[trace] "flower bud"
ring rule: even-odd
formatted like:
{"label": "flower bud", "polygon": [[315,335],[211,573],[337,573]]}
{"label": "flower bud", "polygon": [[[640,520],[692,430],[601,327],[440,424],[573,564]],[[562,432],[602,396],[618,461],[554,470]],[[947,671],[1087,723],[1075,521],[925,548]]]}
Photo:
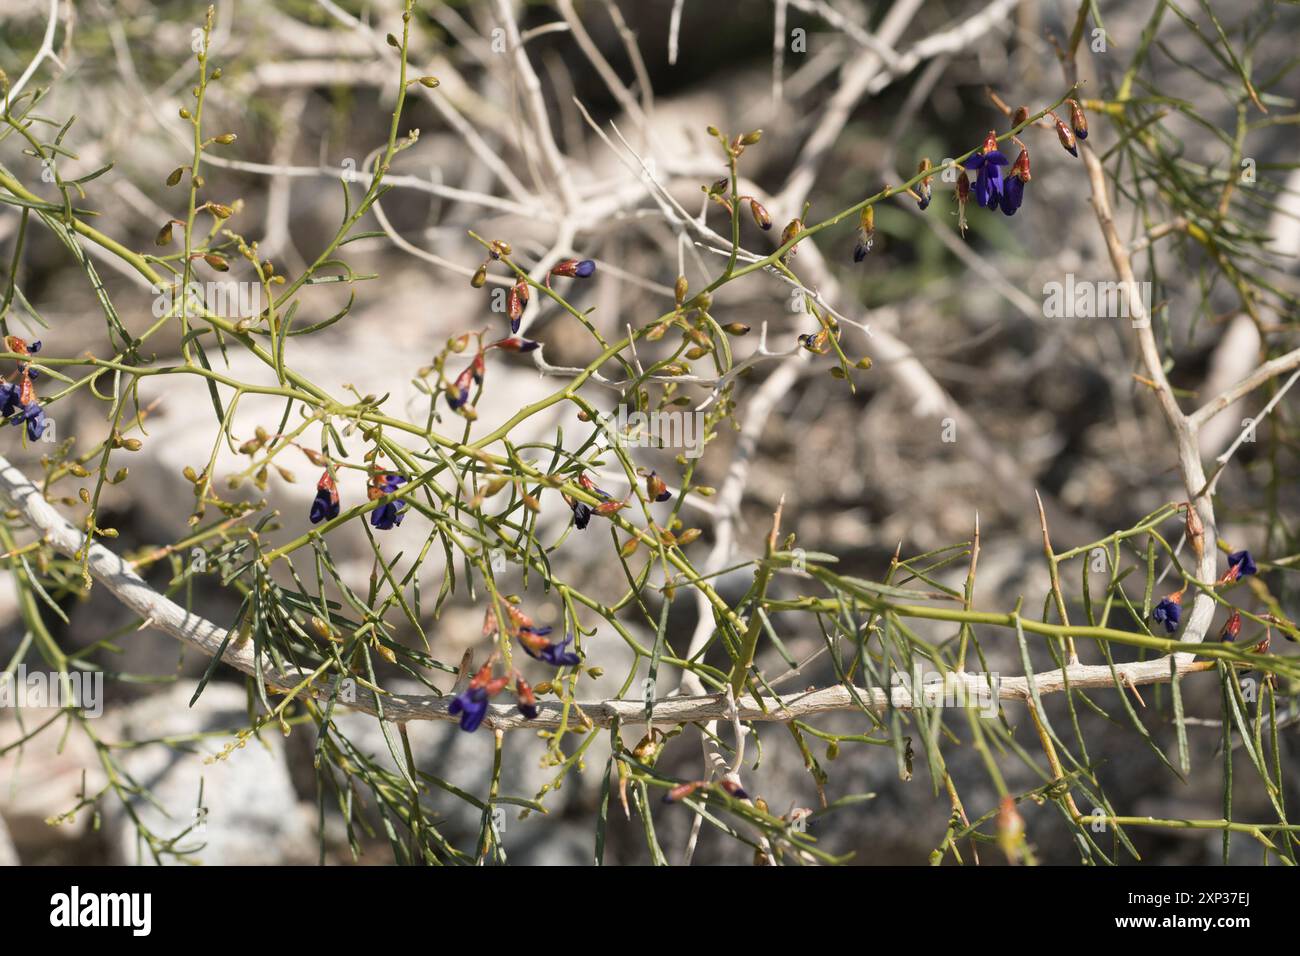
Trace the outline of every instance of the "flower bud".
{"label": "flower bud", "polygon": [[1066,101],[1070,104],[1071,127],[1076,137],[1080,140],[1086,139],[1088,135],[1088,128],[1086,116],[1083,111],[1079,103],[1073,99]]}
{"label": "flower bud", "polygon": [[1025,827],[1023,819],[1018,812],[1014,799],[1010,795],[1003,797],[999,808],[997,821],[998,841],[1011,864],[1019,863],[1023,856],[1025,836]]}
{"label": "flower bud", "polygon": [[918,165],[917,172],[927,174],[920,182],[917,188],[919,208],[923,211],[927,208],[931,201],[932,195],[932,178],[929,174],[932,168],[931,162],[928,157],[922,159]]}
{"label": "flower bud", "polygon": [[[785,245],[793,240],[803,231],[804,225],[801,219],[795,218],[790,221],[784,229],[781,238],[781,245]],[[786,253],[786,257],[794,257],[797,251],[795,246],[791,246]]]}
{"label": "flower bud", "polygon": [[508,298],[508,315],[510,320],[512,332],[518,332],[522,316],[529,300],[530,290],[525,278],[520,277],[511,288]]}
{"label": "flower bud", "polygon": [[1055,126],[1059,141],[1064,148],[1073,156],[1077,157],[1078,154],[1075,142],[1075,135],[1072,131],[1063,121],[1058,118],[1055,122]]}
{"label": "flower bud", "polygon": [[858,240],[853,253],[854,263],[861,262],[870,252],[874,244],[874,206],[868,205],[860,212],[860,223],[858,233]]}

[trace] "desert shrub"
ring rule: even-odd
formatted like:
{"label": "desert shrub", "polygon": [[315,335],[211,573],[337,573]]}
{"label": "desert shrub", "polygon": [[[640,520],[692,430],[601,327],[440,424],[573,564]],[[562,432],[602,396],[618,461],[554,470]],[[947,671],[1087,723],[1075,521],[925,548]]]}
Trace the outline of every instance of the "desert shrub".
{"label": "desert shrub", "polygon": [[[982,117],[915,133],[964,51],[1001,42],[1013,3],[974,4],[952,23],[910,23],[903,3],[874,23],[816,4],[778,3],[775,104],[799,46],[785,38],[794,11],[837,37],[844,63],[826,105],[791,136],[749,124],[729,96],[683,158],[655,125],[646,68],[616,6],[612,41],[568,1],[521,24],[508,1],[454,11],[380,5],[369,20],[325,0],[263,11],[284,34],[165,7],[132,21],[92,16],[75,37],[56,11],[24,48],[31,68],[6,80],[0,194],[9,250],[0,323],[6,337],[0,539],[22,621],[4,673],[43,669],[62,704],[0,745],[15,756],[40,735],[85,734],[104,772],[55,822],[149,799],[121,756],[147,742],[102,737],[79,689],[97,676],[127,687],[176,675],[125,672],[115,661],[139,628],[162,630],[202,656],[192,701],[235,675],[248,686],[248,724],[223,731],[218,761],[276,731],[306,740],[321,820],[341,819],[353,854],[378,837],[400,862],[504,862],[506,813],[545,814],[574,775],[600,781],[583,813],[593,859],[603,863],[609,828],[644,839],[626,858],[668,862],[663,829],[689,819],[686,858],[704,827],[766,864],[846,860],[819,832],[870,827],[873,794],[834,764],[848,750],[886,763],[944,810],[930,860],[1036,859],[1035,844],[1062,833],[1084,863],[1137,857],[1140,831],[1198,829],[1254,839],[1266,857],[1296,862],[1284,758],[1300,669],[1293,654],[1294,488],[1295,282],[1276,258],[1276,229],[1298,185],[1269,138],[1296,118],[1285,90],[1294,62],[1265,43],[1293,15],[1260,3],[1260,15],[1154,0],[1144,27],[1116,44],[1090,1],[962,108]],[[947,281],[1025,302],[1028,270],[1000,277],[999,262],[1036,259],[1012,228],[1034,214],[1055,225],[1059,281],[1043,286],[1043,316],[1090,343],[1108,390],[1131,404],[1139,456],[1114,465],[1143,495],[1091,505],[1101,532],[1060,537],[1057,494],[1034,503],[1031,469],[999,446],[997,420],[1013,422],[1033,399],[1012,385],[994,420],[981,425],[898,331],[867,321]],[[1017,495],[1045,588],[983,595],[978,517],[965,540],[841,561],[770,502],[741,515],[761,440],[788,395],[813,390],[855,417],[887,381],[918,405],[934,459],[954,445],[977,462],[990,496]],[[395,250],[476,299],[471,314],[395,314],[364,333],[392,340],[386,376],[325,385],[301,361],[312,342],[337,343],[334,362],[352,376],[345,332],[384,291]],[[365,158],[303,167],[253,150],[282,109],[262,72],[297,65],[343,106]],[[151,416],[176,393],[198,397],[180,411],[209,452],[184,464],[186,529],[159,541],[137,528],[127,549],[112,516],[160,492],[131,472],[151,443]],[[138,108],[188,150],[171,171],[86,126],[57,96],[71,54],[164,105]],[[1219,747],[1221,815],[1149,816],[1110,799],[1098,734],[1121,738],[1124,757],[1184,779]],[[342,212],[300,259],[263,231],[240,183],[300,180],[298,202]],[[883,158],[848,185],[827,164],[860,100],[905,85]],[[51,319],[24,264],[39,257],[82,286],[105,324],[92,345]],[[433,720],[486,739],[472,790],[410,743],[411,726]],[[1205,392],[1224,314],[1250,331],[1246,369]],[[97,213],[112,188],[139,178],[163,216],[148,227]],[[86,640],[67,625],[70,608],[103,589],[131,614]],[[204,842],[192,823],[165,833],[135,818],[147,858],[188,857]],[[852,434],[796,452],[798,482],[815,482],[851,455]],[[374,716],[386,753],[359,746],[340,722],[345,711]],[[506,792],[510,762],[541,762],[549,777],[534,793]],[[447,833],[440,816],[446,800],[467,803],[481,822],[469,839]],[[806,775],[774,780],[763,751],[792,746]],[[1253,410],[1211,449],[1201,441],[1220,412]],[[1188,716],[1185,693],[1217,682],[1212,716]],[[433,128],[450,182],[415,158]],[[789,156],[782,189],[760,158],[774,140]],[[515,401],[519,369],[541,372],[546,394]],[[413,196],[439,202],[422,236],[408,206]],[[968,343],[947,359],[979,374],[986,353]],[[572,103],[556,69],[586,98],[605,102],[603,119]],[[438,329],[430,354],[413,353],[410,325]],[[384,110],[349,87],[381,74]],[[349,69],[313,75],[312,44]],[[364,542],[363,571],[339,551],[348,535]],[[593,131],[581,155],[562,119]],[[1037,94],[1013,77],[1035,62]],[[315,497],[284,498],[293,483],[315,485]],[[264,201],[282,231],[290,211]]]}

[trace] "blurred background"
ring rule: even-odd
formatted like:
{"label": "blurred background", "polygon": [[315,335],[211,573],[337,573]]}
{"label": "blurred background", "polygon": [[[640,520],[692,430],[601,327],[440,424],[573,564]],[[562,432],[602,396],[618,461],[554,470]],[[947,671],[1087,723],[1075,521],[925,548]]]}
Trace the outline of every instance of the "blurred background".
{"label": "blurred background", "polygon": [[[671,309],[677,274],[702,288],[726,260],[663,214],[665,193],[724,236],[726,215],[699,191],[728,170],[708,127],[764,134],[743,156],[740,176],[776,220],[771,234],[742,224],[744,249],[766,256],[792,217],[815,223],[917,170],[972,149],[1009,123],[987,92],[1036,113],[1069,90],[1054,49],[1074,28],[1077,3],[801,0],[418,3],[410,30],[413,74],[437,76],[439,88],[412,87],[401,129],[420,133],[391,169],[393,186],[340,255],[363,281],[312,286],[302,296],[296,324],[324,321],[356,297],[347,319],[292,344],[288,362],[330,392],[390,393],[389,412],[423,418],[415,374],[458,332],[507,324],[469,280],[483,253],[467,232],[510,241],[522,265],[574,255],[597,261],[596,277],[565,292],[611,340]],[[1049,587],[1034,492],[1041,494],[1057,550],[1092,542],[1185,495],[1168,429],[1145,388],[1127,320],[1047,315],[1046,283],[1114,280],[1082,168],[1047,130],[1027,130],[1034,177],[1014,218],[972,208],[963,239],[951,183],[937,180],[928,212],[905,198],[878,207],[874,251],[853,263],[855,217],[801,245],[791,267],[843,317],[845,352],[874,360],[852,391],[796,343],[816,326],[782,281],[764,272],[724,287],[712,313],[753,330],[733,343],[738,358],[766,348],[735,387],[735,414],[709,445],[696,480],[725,490],[686,505],[701,562],[719,571],[760,553],[775,509],[803,548],[838,555],[840,572],[880,581],[892,560],[969,540],[978,517],[981,540],[977,609],[1040,608]],[[1214,7],[1234,45],[1250,43],[1251,69],[1275,116],[1294,116],[1296,8],[1283,3],[1205,4],[1161,18],[1154,43],[1142,40],[1160,3],[1099,1],[1080,46],[1081,99],[1107,101],[1133,67],[1135,95],[1157,98],[1159,142],[1130,164],[1106,112],[1090,112],[1091,143],[1108,162],[1120,229],[1153,289],[1159,338],[1174,386],[1205,400],[1294,340],[1300,217],[1294,123],[1258,124],[1240,144],[1232,68],[1205,54]],[[209,158],[206,194],[236,208],[229,224],[291,276],[316,259],[345,213],[341,181],[388,138],[397,62],[383,36],[401,28],[398,2],[219,1],[211,57],[224,73],[205,102],[205,129],[239,137]],[[248,693],[236,674],[220,673],[193,708],[187,705],[206,662],[156,631],[129,629],[95,660],[141,679],[113,683],[96,733],[108,740],[192,739],[136,747],[121,758],[158,799],[133,808],[162,833],[187,827],[203,785],[205,863],[310,863],[319,856],[311,726],[258,739],[216,763],[203,762],[247,722]],[[99,228],[142,252],[183,201],[164,181],[190,158],[190,126],[176,118],[194,81],[192,42],[206,3],[79,0],[58,4],[54,52],[29,83],[50,89],[39,111],[71,126],[63,177],[114,164],[85,188]],[[140,850],[132,818],[113,800],[50,824],[104,784],[91,742],[45,734],[0,755],[0,858],[32,863],[134,863]],[[182,469],[206,463],[215,433],[205,385],[171,375],[144,383],[148,437],[102,505],[122,553],[145,555],[186,535],[193,494]],[[890,747],[845,744],[833,762],[814,738],[829,801],[853,792],[874,796],[817,822],[821,845],[862,864],[923,863],[941,840],[952,809],[923,768],[904,781]],[[1222,816],[1220,690],[1213,677],[1184,683],[1193,770],[1185,782],[1165,768],[1125,721],[1079,711],[1092,763],[1120,814],[1205,818]],[[1296,555],[1295,401],[1286,399],[1219,482],[1220,537],[1270,559]],[[85,271],[47,229],[30,228],[8,325],[60,355],[110,354],[103,310]],[[511,863],[589,864],[608,744],[602,736],[539,814],[504,823]],[[1179,204],[1229,177],[1245,157],[1257,173],[1230,207],[1245,282],[1260,290],[1253,317],[1210,254],[1185,236],[1145,241],[1160,202],[1170,218],[1213,214]],[[484,794],[492,764],[492,737],[432,722],[409,727],[417,762],[472,793]],[[761,759],[745,780],[777,812],[819,805],[818,789],[789,733],[760,724]],[[563,385],[522,355],[492,365],[476,435]],[[602,532],[571,536],[553,558],[556,576],[612,596],[626,584]],[[37,0],[0,0],[0,64],[13,82],[40,48],[51,10]],[[47,621],[64,648],[86,647],[133,620],[99,588]],[[534,310],[527,327],[551,367],[582,367],[596,354],[590,336],[564,312]],[[1146,863],[1210,863],[1222,857],[1221,834],[1151,830],[1130,834]],[[85,250],[128,329],[148,326],[156,296],[116,259]],[[481,607],[460,596],[427,626],[437,658],[454,664],[480,641]],[[540,740],[510,733],[503,791],[531,798],[555,778]],[[50,408],[60,436],[92,445],[106,435],[105,405],[83,391]],[[266,493],[288,538],[305,530],[315,471],[302,460],[297,483],[273,482]],[[1025,807],[1030,840],[1046,863],[1077,861],[1073,838],[1050,808]],[[977,753],[956,746],[945,752],[972,818],[997,806]],[[606,862],[647,863],[640,822],[611,807]],[[1268,397],[1260,392],[1219,416],[1200,438],[1207,459],[1223,450]],[[609,633],[587,646],[607,675],[585,691],[613,695],[634,659]],[[330,539],[344,575],[363,589],[371,551],[360,528],[344,528]],[[442,793],[430,797],[451,843],[474,841],[479,812]],[[11,579],[0,579],[0,659],[8,661],[25,639]],[[788,652],[801,661],[824,643],[805,617],[773,616]],[[705,826],[694,859],[703,863],[748,863],[752,851]],[[690,811],[655,806],[655,828],[674,863],[687,842]],[[0,144],[0,163],[42,196],[41,167],[12,135]],[[670,740],[661,767],[686,779],[699,774],[699,733]],[[374,719],[348,713],[336,718],[359,749],[392,762]],[[232,618],[239,601],[196,577],[192,606],[216,622]],[[531,418],[517,439],[538,441],[581,428],[570,408]],[[1163,689],[1149,689],[1142,720],[1167,753],[1174,734]],[[673,604],[668,642],[684,651],[699,621],[694,597],[683,592]],[[236,434],[275,424],[283,402],[254,397],[240,405]],[[1233,811],[1246,820],[1273,816],[1262,790],[1243,773]],[[1014,636],[984,640],[990,671],[1021,673]],[[8,285],[19,212],[0,205],[0,268]],[[4,432],[3,454],[36,477],[43,449]],[[541,104],[570,182],[557,183],[536,134]],[[1300,612],[1291,564],[1267,579],[1286,617]],[[544,502],[543,539],[555,540],[571,519],[557,498]],[[352,862],[342,829],[326,815],[326,859]],[[681,470],[671,454],[638,449],[638,461],[675,481]],[[0,748],[40,718],[0,710]],[[412,554],[428,528],[415,519],[384,541]],[[719,576],[722,596],[739,601],[753,577],[748,568]],[[832,733],[864,733],[862,717],[842,712],[816,721]],[[824,657],[782,689],[835,682]],[[264,382],[268,371],[232,352],[230,375]],[[159,363],[178,357],[178,329],[151,339]],[[1040,781],[1008,760],[1008,785],[1024,789]],[[385,862],[386,842],[368,842],[360,863]],[[967,567],[956,561],[937,578],[959,588]],[[1242,839],[1232,861],[1258,862],[1258,847]],[[783,576],[773,589],[793,597],[810,586]],[[787,669],[770,648],[759,662],[772,677]],[[1284,725],[1281,748],[1296,758],[1295,724]],[[517,30],[532,70],[525,74],[514,55]],[[626,626],[648,645],[654,632],[631,619]],[[1290,803],[1300,799],[1295,776],[1283,782]]]}

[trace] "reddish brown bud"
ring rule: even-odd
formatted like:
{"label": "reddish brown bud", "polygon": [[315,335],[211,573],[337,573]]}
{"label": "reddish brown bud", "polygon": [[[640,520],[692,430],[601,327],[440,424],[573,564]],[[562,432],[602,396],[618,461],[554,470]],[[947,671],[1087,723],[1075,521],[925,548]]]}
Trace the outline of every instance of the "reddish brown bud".
{"label": "reddish brown bud", "polygon": [[1072,131],[1063,121],[1058,118],[1055,122],[1055,126],[1059,141],[1064,148],[1074,156],[1078,156],[1075,140],[1075,135]]}
{"label": "reddish brown bud", "polygon": [[1077,138],[1081,140],[1086,139],[1088,135],[1088,128],[1086,116],[1083,111],[1079,103],[1074,98],[1067,101],[1070,106],[1070,113],[1072,130]]}

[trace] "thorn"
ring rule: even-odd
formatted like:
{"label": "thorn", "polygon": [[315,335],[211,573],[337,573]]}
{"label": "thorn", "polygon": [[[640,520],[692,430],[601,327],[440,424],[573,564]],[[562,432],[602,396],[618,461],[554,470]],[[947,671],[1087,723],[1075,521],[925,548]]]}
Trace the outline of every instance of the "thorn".
{"label": "thorn", "polygon": [[1045,551],[1049,559],[1053,556],[1047,520],[1044,505],[1041,496],[1035,488],[1035,496],[1037,503],[1043,537]]}
{"label": "thorn", "polygon": [[773,516],[773,522],[771,531],[768,537],[768,549],[769,555],[777,550],[777,541],[785,500],[785,496],[783,493]]}
{"label": "thorn", "polygon": [[469,679],[472,665],[473,655],[472,649],[467,649],[464,653],[458,668],[456,680],[453,686],[453,693],[458,693],[464,690]]}
{"label": "thorn", "polygon": [[1147,707],[1141,695],[1133,678],[1130,676],[1128,680],[1129,687],[1133,694],[1144,709]]}

